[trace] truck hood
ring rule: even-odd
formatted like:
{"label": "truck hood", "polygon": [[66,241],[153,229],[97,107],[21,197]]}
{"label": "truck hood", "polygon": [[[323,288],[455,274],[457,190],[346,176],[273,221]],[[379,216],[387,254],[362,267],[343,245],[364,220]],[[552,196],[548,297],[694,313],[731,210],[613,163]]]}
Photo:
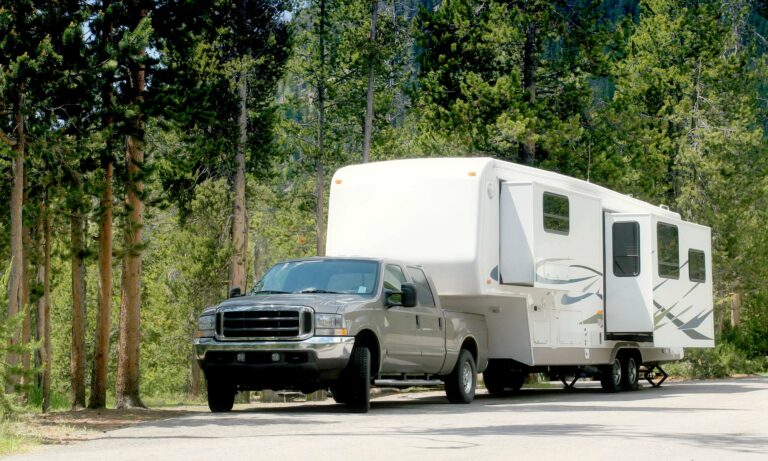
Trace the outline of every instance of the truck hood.
{"label": "truck hood", "polygon": [[240,309],[252,307],[254,308],[272,306],[304,306],[312,308],[315,312],[322,313],[339,313],[347,308],[372,302],[376,298],[357,295],[341,294],[272,294],[270,295],[244,296],[230,299],[224,301],[218,305],[217,310],[225,309]]}

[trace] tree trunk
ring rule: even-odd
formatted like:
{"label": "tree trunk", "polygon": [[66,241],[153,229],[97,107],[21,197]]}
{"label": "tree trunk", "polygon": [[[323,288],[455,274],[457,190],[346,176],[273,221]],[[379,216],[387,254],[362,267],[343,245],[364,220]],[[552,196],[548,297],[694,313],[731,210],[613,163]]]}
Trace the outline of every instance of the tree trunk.
{"label": "tree trunk", "polygon": [[37,273],[37,284],[43,287],[43,294],[37,301],[38,323],[37,322],[38,336],[41,342],[38,352],[42,369],[41,383],[42,393],[42,411],[47,412],[50,407],[51,363],[50,311],[50,285],[51,263],[51,239],[50,219],[47,208],[46,201],[40,203],[40,225],[38,231],[39,259]]}
{"label": "tree trunk", "polygon": [[201,387],[201,375],[200,368],[197,362],[197,354],[193,346],[191,349],[191,378],[190,395],[197,397],[200,395]]}
{"label": "tree trunk", "polygon": [[[22,222],[22,256],[23,260],[22,271],[22,287],[23,317],[21,341],[24,345],[30,344],[32,337],[31,311],[30,300],[30,261],[31,239],[29,226],[26,222]],[[22,369],[26,372],[21,377],[20,382],[22,386],[25,400],[29,397],[29,387],[32,378],[28,372],[31,368],[31,355],[28,350],[23,352],[21,357]],[[25,172],[24,182],[23,205],[23,209],[27,209],[28,205],[28,190],[27,175]]]}
{"label": "tree trunk", "polygon": [[248,225],[246,216],[245,193],[245,153],[247,142],[247,72],[243,63],[238,84],[240,103],[239,126],[239,137],[236,158],[236,171],[234,181],[234,191],[233,212],[232,233],[233,251],[230,268],[229,289],[238,288],[244,293],[246,289],[246,268]]}
{"label": "tree trunk", "polygon": [[[24,173],[25,137],[24,90],[23,84],[18,84],[19,95],[14,108],[16,125],[16,139],[13,145],[15,154],[12,160],[13,185],[11,192],[10,204],[11,226],[10,232],[11,264],[9,283],[9,291],[8,316],[15,315],[23,309],[23,268],[24,264],[23,257],[23,217]],[[19,357],[14,353],[9,353],[7,359],[8,364],[12,366],[18,363]],[[18,333],[14,333],[10,339],[11,344],[17,344],[19,339]],[[9,383],[7,390],[13,390],[12,383]]]}
{"label": "tree trunk", "polygon": [[[98,307],[96,319],[95,343],[89,407],[93,409],[104,408],[106,404],[109,356],[113,277],[112,264],[113,232],[112,228],[113,212],[113,183],[112,144],[110,136],[101,157],[101,164],[104,175],[104,182],[100,205],[101,212],[99,238],[99,284]],[[113,128],[113,79],[108,74],[101,91],[105,113],[102,120],[102,127],[108,134]],[[103,59],[107,59],[113,28],[111,17],[106,17],[111,1],[103,0],[102,5],[104,13],[100,42],[100,52]]]}
{"label": "tree trunk", "polygon": [[[71,293],[72,297],[71,376],[71,404],[73,409],[84,408],[86,403],[86,345],[85,341],[86,329],[86,301],[85,272],[84,255],[85,251],[84,244],[84,221],[82,211],[78,209],[79,203],[72,212],[70,220],[71,240]],[[78,183],[77,187],[81,187]]]}
{"label": "tree trunk", "polygon": [[109,347],[112,299],[112,203],[113,196],[112,181],[112,165],[110,157],[106,154],[102,159],[102,165],[104,173],[104,188],[100,204],[102,214],[100,220],[99,247],[99,284],[98,307],[96,319],[95,344],[92,373],[89,407],[93,409],[106,407],[106,400],[108,372]]}
{"label": "tree trunk", "polygon": [[367,163],[370,158],[370,150],[372,131],[374,98],[375,76],[375,71],[376,27],[378,12],[378,0],[371,0],[372,7],[371,20],[370,43],[370,54],[368,68],[368,78],[367,101],[364,128],[363,156],[362,163]]}
{"label": "tree trunk", "polygon": [[[523,52],[523,67],[522,69],[524,98],[528,103],[532,110],[536,102],[536,82],[535,78],[536,64],[535,58],[537,34],[537,26],[533,23],[526,25],[525,36],[525,40]],[[520,146],[519,155],[519,163],[527,165],[533,165],[536,155],[536,146],[533,133],[527,133],[526,138]]]}
{"label": "tree trunk", "polygon": [[325,255],[324,218],[324,153],[325,95],[325,23],[326,17],[325,4],[325,0],[320,0],[320,21],[319,30],[320,52],[320,72],[318,77],[317,90],[318,123],[317,142],[318,149],[315,166],[316,178],[316,207],[315,211],[316,217],[316,248],[318,257]]}
{"label": "tree trunk", "polygon": [[[144,205],[142,200],[143,190],[142,170],[144,161],[143,131],[144,122],[140,114],[132,121],[132,134],[126,136],[126,161],[127,183],[126,206],[127,212],[124,236],[125,248],[122,279],[119,344],[118,349],[118,364],[116,390],[116,407],[120,409],[138,407],[145,407],[140,397],[140,319],[141,297],[142,242],[143,211]],[[145,65],[135,62],[131,65],[132,99],[134,104],[141,104],[145,85]],[[147,10],[138,10],[137,24],[147,16]],[[142,133],[139,138],[134,133]]]}
{"label": "tree trunk", "polygon": [[734,284],[734,291],[732,296],[731,307],[731,325],[736,328],[740,323],[740,315],[742,300],[742,291],[740,281],[736,280]]}

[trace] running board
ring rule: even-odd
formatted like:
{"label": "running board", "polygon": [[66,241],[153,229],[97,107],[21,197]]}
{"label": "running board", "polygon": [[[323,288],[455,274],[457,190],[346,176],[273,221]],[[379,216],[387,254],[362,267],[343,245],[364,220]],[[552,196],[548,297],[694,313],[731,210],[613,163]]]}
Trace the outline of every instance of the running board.
{"label": "running board", "polygon": [[444,384],[441,380],[428,380],[422,379],[406,380],[384,379],[380,379],[373,382],[374,386],[387,387],[403,388],[414,387],[432,387]]}

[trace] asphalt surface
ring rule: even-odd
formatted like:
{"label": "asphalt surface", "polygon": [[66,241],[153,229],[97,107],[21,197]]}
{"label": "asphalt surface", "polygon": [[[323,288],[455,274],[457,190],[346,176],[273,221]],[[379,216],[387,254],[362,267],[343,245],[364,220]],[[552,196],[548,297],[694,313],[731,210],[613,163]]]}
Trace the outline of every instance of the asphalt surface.
{"label": "asphalt surface", "polygon": [[572,459],[653,460],[768,459],[768,377],[710,381],[670,383],[659,389],[645,387],[639,391],[604,395],[594,383],[579,383],[576,390],[546,389],[523,389],[520,395],[497,399],[481,391],[471,405],[452,405],[438,392],[393,395],[374,400],[370,414],[350,414],[331,402],[238,406],[228,414],[204,413],[152,422],[106,433],[101,438],[69,446],[49,447],[31,454],[9,458],[13,460],[267,460],[465,460]]}

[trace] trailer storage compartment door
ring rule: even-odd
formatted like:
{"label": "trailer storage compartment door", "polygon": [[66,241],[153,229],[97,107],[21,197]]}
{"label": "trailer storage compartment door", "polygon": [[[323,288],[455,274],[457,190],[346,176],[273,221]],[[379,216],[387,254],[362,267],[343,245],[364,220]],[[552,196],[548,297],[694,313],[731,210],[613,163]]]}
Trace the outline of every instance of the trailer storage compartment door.
{"label": "trailer storage compartment door", "polygon": [[653,274],[651,262],[652,244],[650,228],[651,220],[650,215],[605,213],[605,306],[604,313],[607,334],[622,335],[651,334],[654,329],[653,304]]}

